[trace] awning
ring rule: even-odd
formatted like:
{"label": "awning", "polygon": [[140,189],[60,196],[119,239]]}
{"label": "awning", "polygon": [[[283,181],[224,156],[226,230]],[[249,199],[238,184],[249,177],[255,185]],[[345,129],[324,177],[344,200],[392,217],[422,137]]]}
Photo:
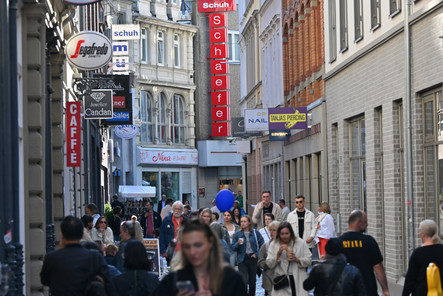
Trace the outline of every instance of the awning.
{"label": "awning", "polygon": [[123,198],[143,198],[156,197],[156,187],[152,186],[138,186],[126,185],[123,185],[119,186],[119,195]]}

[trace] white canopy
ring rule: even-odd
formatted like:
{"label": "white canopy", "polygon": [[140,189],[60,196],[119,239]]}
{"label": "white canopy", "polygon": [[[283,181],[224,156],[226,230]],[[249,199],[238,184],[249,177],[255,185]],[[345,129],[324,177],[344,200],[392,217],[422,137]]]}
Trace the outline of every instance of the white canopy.
{"label": "white canopy", "polygon": [[155,197],[156,195],[156,187],[152,186],[138,186],[126,185],[122,185],[120,186],[119,187],[119,195],[123,198],[142,198]]}

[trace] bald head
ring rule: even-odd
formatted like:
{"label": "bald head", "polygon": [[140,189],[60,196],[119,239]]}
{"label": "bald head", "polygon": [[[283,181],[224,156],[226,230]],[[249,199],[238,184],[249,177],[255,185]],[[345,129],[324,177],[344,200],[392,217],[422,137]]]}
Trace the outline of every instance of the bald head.
{"label": "bald head", "polygon": [[368,224],[367,221],[367,216],[364,211],[360,210],[354,210],[350,215],[348,221],[348,226],[349,230],[361,232],[365,232]]}

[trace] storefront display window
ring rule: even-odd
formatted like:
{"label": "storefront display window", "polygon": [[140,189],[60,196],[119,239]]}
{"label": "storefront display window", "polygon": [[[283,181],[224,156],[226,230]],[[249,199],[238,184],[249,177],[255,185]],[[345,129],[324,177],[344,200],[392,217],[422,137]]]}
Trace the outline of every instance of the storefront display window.
{"label": "storefront display window", "polygon": [[[145,186],[151,186],[156,187],[156,191],[157,201],[160,195],[161,196],[159,191],[158,172],[143,172],[142,175],[142,184]],[[155,203],[156,201],[151,198],[151,201]]]}
{"label": "storefront display window", "polygon": [[161,194],[165,194],[167,198],[170,198],[174,200],[174,201],[179,200],[179,173],[177,172],[161,172]]}

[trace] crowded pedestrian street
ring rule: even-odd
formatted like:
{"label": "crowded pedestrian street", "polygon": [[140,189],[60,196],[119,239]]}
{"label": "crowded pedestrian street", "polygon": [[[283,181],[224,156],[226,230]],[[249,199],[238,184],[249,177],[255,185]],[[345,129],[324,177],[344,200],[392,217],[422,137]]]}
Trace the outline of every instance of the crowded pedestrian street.
{"label": "crowded pedestrian street", "polygon": [[443,228],[443,0],[0,0],[0,238],[0,295],[64,296],[115,295],[241,296],[402,295],[442,295]]}

